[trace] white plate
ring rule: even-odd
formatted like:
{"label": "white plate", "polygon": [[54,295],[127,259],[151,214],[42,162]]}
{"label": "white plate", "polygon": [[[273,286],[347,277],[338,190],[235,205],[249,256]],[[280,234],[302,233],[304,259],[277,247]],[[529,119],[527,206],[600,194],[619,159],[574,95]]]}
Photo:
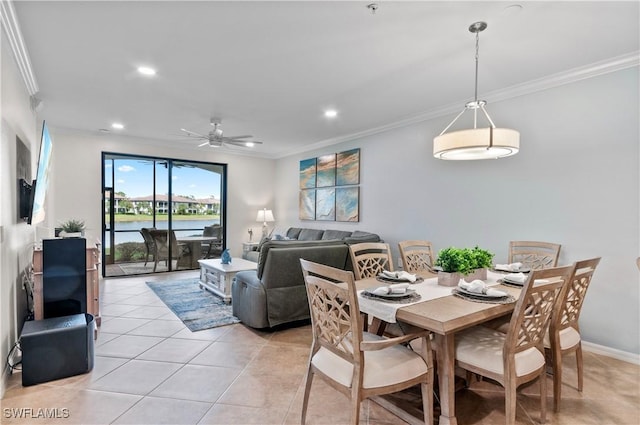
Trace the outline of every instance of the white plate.
{"label": "white plate", "polygon": [[503,295],[498,295],[486,294],[471,292],[464,289],[460,287],[456,287],[457,291],[458,291],[463,294],[475,297],[482,298],[502,298],[507,296],[510,295],[506,293]]}
{"label": "white plate", "polygon": [[377,276],[377,280],[384,282],[390,282],[411,283],[418,283],[423,281],[424,280],[421,276],[416,276],[416,280],[413,282],[407,279],[403,278],[392,278],[381,274]]}
{"label": "white plate", "polygon": [[513,280],[506,277],[503,277],[502,280],[508,283],[516,285],[523,286],[524,284],[524,282]]}
{"label": "white plate", "polygon": [[405,293],[394,293],[382,295],[379,295],[372,292],[374,290],[378,288],[379,287],[374,287],[376,288],[371,288],[371,290],[364,290],[367,294],[368,295],[385,299],[392,299],[403,298],[412,296],[415,292],[415,289],[409,288],[408,287]]}
{"label": "white plate", "polygon": [[515,271],[511,270],[507,270],[493,267],[495,268],[493,268],[496,272],[507,273],[517,273],[519,272],[524,273],[528,273],[532,270],[529,268],[524,268],[524,267],[519,270]]}

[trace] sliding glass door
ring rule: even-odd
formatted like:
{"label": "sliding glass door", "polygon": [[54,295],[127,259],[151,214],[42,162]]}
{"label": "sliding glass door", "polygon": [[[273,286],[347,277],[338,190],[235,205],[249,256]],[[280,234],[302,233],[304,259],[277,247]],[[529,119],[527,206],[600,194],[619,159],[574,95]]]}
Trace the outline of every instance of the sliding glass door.
{"label": "sliding glass door", "polygon": [[218,257],[225,245],[226,164],[219,164],[163,158],[135,156],[115,153],[103,153],[103,204],[104,208],[103,235],[103,272],[105,277],[140,274],[198,268],[198,259]]}

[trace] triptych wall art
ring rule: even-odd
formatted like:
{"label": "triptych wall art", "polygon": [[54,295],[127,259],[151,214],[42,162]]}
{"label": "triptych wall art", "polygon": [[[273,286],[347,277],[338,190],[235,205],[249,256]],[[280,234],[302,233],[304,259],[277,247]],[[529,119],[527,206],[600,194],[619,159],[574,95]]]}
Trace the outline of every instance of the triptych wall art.
{"label": "triptych wall art", "polygon": [[350,150],[338,153],[325,155],[300,161],[299,177],[300,183],[299,208],[299,219],[304,220],[359,222],[359,185],[360,163],[360,148]]}

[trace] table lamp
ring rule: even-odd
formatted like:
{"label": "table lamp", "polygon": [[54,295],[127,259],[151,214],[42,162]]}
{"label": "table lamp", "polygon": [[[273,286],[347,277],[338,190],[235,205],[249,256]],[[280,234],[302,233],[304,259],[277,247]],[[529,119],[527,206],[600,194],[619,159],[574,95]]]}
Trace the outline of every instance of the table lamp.
{"label": "table lamp", "polygon": [[262,232],[262,236],[263,238],[267,236],[267,222],[275,222],[272,210],[267,210],[266,208],[262,208],[264,209],[258,211],[256,221],[261,222],[263,222]]}

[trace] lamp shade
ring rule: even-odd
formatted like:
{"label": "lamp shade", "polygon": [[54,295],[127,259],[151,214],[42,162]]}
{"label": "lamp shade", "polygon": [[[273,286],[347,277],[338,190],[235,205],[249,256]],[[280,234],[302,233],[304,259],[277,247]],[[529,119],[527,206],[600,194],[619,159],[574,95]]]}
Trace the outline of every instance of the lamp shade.
{"label": "lamp shade", "polygon": [[450,132],[442,134],[434,139],[433,149],[434,157],[446,160],[467,160],[494,159],[506,157],[514,155],[519,152],[519,142],[520,136],[518,131],[504,128],[477,128]]}
{"label": "lamp shade", "polygon": [[263,209],[258,211],[256,221],[265,223],[268,222],[275,222],[272,210]]}

